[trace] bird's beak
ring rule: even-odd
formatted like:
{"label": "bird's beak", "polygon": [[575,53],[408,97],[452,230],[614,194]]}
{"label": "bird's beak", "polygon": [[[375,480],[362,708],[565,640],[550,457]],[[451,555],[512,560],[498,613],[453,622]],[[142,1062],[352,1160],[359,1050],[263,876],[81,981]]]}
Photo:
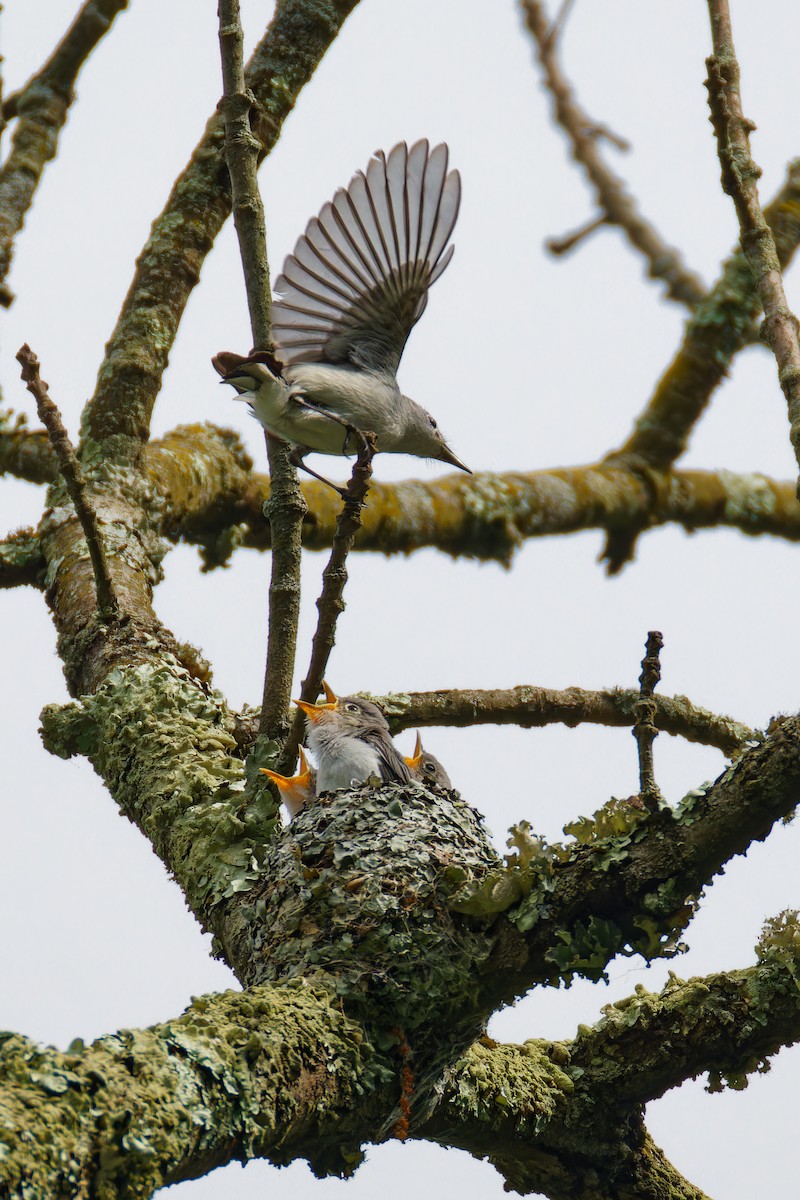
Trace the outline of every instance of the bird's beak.
{"label": "bird's beak", "polygon": [[466,466],[449,448],[446,444],[443,444],[438,459],[458,468],[467,473],[472,474],[471,469]]}
{"label": "bird's beak", "polygon": [[305,714],[311,721],[316,723],[319,719],[322,713],[335,709],[338,703],[338,699],[335,694],[323,679],[322,685],[328,702],[321,704],[313,704],[300,700],[293,701]]}
{"label": "bird's beak", "polygon": [[409,768],[413,770],[418,769],[421,761],[423,750],[419,731],[416,732],[416,741],[414,755],[411,757],[404,756],[404,760]]}
{"label": "bird's beak", "polygon": [[258,768],[263,773],[283,791],[298,786],[307,787],[310,781],[310,770],[308,762],[302,747],[299,747],[299,765],[300,769],[297,775],[290,777],[282,775],[265,768]]}
{"label": "bird's beak", "polygon": [[294,778],[294,782],[300,786],[307,787],[310,783],[311,769],[304,751],[302,745],[299,749],[299,772]]}

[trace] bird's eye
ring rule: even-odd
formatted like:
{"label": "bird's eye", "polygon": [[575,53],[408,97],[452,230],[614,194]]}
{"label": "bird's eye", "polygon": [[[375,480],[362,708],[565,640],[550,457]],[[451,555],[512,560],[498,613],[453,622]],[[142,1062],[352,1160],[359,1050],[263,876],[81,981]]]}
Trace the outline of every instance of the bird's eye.
{"label": "bird's eye", "polygon": [[360,711],[358,705],[352,703],[348,703],[345,705],[345,709],[350,712],[357,713]]}
{"label": "bird's eye", "polygon": [[435,767],[432,761],[428,761],[423,764],[423,770],[427,773],[431,774],[435,774]]}
{"label": "bird's eye", "polygon": [[436,429],[438,428],[436,420],[431,416],[429,416],[429,420],[431,428],[435,430]]}

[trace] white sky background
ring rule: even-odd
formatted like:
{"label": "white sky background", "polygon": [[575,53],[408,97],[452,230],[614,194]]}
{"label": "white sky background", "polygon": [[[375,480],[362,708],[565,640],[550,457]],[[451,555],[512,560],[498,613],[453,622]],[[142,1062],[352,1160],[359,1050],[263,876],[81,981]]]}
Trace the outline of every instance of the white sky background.
{"label": "white sky background", "polygon": [[[363,0],[301,98],[261,176],[274,274],[311,214],[379,148],[423,136],[448,142],[464,183],[456,253],[406,351],[400,385],[435,414],[455,451],[474,469],[535,468],[590,462],[623,440],[678,343],[684,314],[643,277],[642,264],[616,232],[602,232],[567,260],[549,260],[542,239],[572,229],[594,213],[588,193],[549,117],[529,43],[512,0]],[[608,581],[597,563],[601,534],[527,542],[510,572],[425,552],[408,559],[356,555],[328,676],[336,690],[635,684],[647,629],[665,633],[662,689],[763,727],[774,712],[797,709],[796,550],[787,544],[722,532],[687,535],[672,528],[648,534],[623,577]],[[173,1017],[197,994],[234,986],[146,842],[117,812],[86,762],[49,759],[36,735],[41,706],[67,697],[42,597],[22,589],[0,594],[4,804],[0,810],[0,1025],[57,1044]],[[79,82],[79,99],[18,244],[11,283],[19,299],[3,316],[0,372],[6,404],[35,416],[13,355],[28,340],[73,434],[144,240],[220,93],[214,2],[137,0],[97,50]],[[705,4],[582,0],[569,21],[564,48],[567,70],[590,114],[632,141],[631,155],[606,150],[662,233],[709,282],[737,236],[732,203],[723,194],[702,84],[709,41]],[[425,736],[467,798],[485,813],[501,849],[508,825],[523,817],[552,839],[565,822],[637,787],[636,746],[628,731],[569,730],[431,730]],[[749,965],[763,919],[799,902],[797,829],[781,826],[717,879],[688,933],[689,955],[645,970],[638,959],[611,964],[611,984],[535,993],[491,1023],[497,1038],[566,1037],[636,985],[659,988],[671,966],[682,976]],[[708,1096],[699,1080],[649,1107],[648,1127],[678,1167],[712,1196],[735,1200],[796,1188],[794,1119],[800,1056],[787,1050],[745,1092]],[[214,665],[216,683],[234,706],[261,697],[269,558],[239,550],[230,569],[201,577],[195,551],[172,551],[155,608],[177,637],[198,643]],[[169,1200],[245,1200],[265,1194],[324,1200],[501,1197],[502,1181],[489,1166],[430,1146],[393,1144],[373,1149],[353,1182],[315,1181],[302,1163],[282,1172],[258,1162],[174,1188]],[[188,307],[156,410],[155,435],[185,421],[210,420],[237,427],[263,469],[261,430],[217,383],[208,359],[218,349],[248,349],[249,329],[233,230],[227,225]],[[732,5],[746,113],[759,124],[753,143],[765,199],[773,194],[798,147],[796,65],[800,12],[791,0],[739,3]],[[791,477],[795,471],[774,361],[757,347],[742,354],[695,436],[685,463]],[[7,0],[2,35],[9,91],[37,67],[70,21],[78,0]],[[672,800],[722,770],[721,754],[660,736],[655,746],[658,783]],[[0,483],[0,530],[37,522],[44,490],[7,480]],[[306,555],[298,679],[307,659],[323,555]],[[377,461],[378,478],[439,475],[440,466],[385,456]],[[249,47],[272,12],[269,4],[242,0]],[[798,308],[797,275],[789,275],[789,299]]]}

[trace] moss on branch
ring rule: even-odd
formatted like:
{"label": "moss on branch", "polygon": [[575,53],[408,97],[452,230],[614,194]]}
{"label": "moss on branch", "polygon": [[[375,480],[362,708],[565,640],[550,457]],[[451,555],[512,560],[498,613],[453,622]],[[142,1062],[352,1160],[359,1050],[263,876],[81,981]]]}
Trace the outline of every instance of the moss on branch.
{"label": "moss on branch", "polygon": [[123,1030],[86,1047],[78,1040],[64,1053],[20,1036],[0,1032],[0,1190],[4,1195],[48,1197],[90,1195],[100,1200],[145,1200],[162,1186],[201,1176],[223,1163],[263,1156],[280,1165],[305,1156],[317,1174],[349,1174],[361,1160],[360,1142],[393,1101],[393,1070],[376,1055],[362,1028],[347,1018],[321,989],[298,985],[197,998],[181,1017],[147,1029]]}

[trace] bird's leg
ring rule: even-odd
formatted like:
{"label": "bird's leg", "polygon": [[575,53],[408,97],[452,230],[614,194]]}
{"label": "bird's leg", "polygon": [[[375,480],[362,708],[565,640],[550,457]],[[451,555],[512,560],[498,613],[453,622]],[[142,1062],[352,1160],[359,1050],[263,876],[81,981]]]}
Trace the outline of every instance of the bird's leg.
{"label": "bird's leg", "polygon": [[301,469],[319,481],[330,487],[345,501],[348,497],[348,489],[340,487],[330,480],[317,473],[304,462],[305,455],[309,452],[310,449],[295,445],[291,450],[289,456],[289,460],[296,468]]}
{"label": "bird's leg", "polygon": [[[373,438],[371,443],[362,431],[343,418],[322,407],[309,402],[305,397],[296,394],[292,396],[293,403],[324,416],[341,425],[345,430],[342,452],[346,455],[348,443],[351,437],[359,444],[358,459],[370,462],[376,451]],[[290,461],[297,467],[304,470],[315,478],[331,487],[346,501],[351,498],[351,487],[341,488],[306,465],[303,459],[311,449],[297,446],[290,452]]]}

